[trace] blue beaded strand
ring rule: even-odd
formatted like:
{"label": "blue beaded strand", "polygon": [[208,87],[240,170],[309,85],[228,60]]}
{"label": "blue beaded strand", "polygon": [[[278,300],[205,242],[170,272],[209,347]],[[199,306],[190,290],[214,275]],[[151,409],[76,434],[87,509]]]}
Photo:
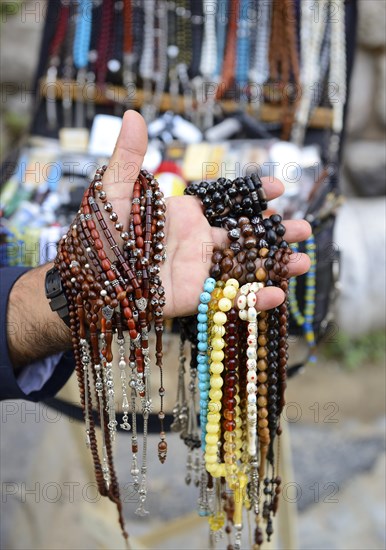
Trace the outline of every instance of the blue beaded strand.
{"label": "blue beaded strand", "polygon": [[[312,352],[309,361],[315,362],[316,358],[313,352],[316,344],[313,326],[315,310],[316,278],[316,249],[314,236],[312,234],[306,241],[305,246],[306,252],[310,258],[311,262],[311,266],[306,275],[305,290],[305,295],[304,314],[300,310],[296,294],[297,282],[295,277],[289,280],[289,301],[290,311],[298,326],[302,327],[306,341]],[[299,246],[295,242],[291,247],[294,253],[299,253]]]}
{"label": "blue beaded strand", "polygon": [[236,82],[242,91],[248,84],[250,52],[249,53],[250,45],[250,33],[248,15],[250,0],[240,0],[239,9],[239,14],[237,34],[237,52],[235,76]]}
{"label": "blue beaded strand", "polygon": [[210,381],[208,346],[208,312],[209,308],[208,304],[211,298],[211,294],[215,288],[216,282],[212,277],[205,280],[203,291],[200,296],[200,303],[198,307],[197,324],[197,338],[198,342],[197,347],[198,351],[197,358],[198,384],[200,395],[200,414],[201,436],[201,446],[203,451],[205,451],[206,443],[205,439],[207,419],[207,412],[209,399]]}
{"label": "blue beaded strand", "polygon": [[92,0],[79,0],[78,12],[77,14],[75,35],[73,47],[73,54],[74,64],[77,69],[82,69],[87,67],[88,63],[88,58],[91,38],[92,20]]}

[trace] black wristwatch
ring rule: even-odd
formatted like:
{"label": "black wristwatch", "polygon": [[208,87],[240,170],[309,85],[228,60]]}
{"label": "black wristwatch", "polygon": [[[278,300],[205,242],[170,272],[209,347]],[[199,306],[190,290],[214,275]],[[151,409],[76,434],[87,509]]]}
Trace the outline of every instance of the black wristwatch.
{"label": "black wristwatch", "polygon": [[70,327],[70,319],[67,299],[58,269],[54,267],[46,272],[45,283],[45,292],[46,296],[50,301],[51,310],[57,312],[61,319]]}

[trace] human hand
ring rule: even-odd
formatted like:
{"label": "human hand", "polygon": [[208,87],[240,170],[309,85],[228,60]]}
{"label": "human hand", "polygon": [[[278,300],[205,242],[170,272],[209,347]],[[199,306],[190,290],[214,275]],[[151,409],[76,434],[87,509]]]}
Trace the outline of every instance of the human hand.
{"label": "human hand", "polygon": [[[211,245],[223,246],[229,244],[226,230],[210,226],[202,211],[200,200],[191,196],[167,198],[165,241],[167,249],[167,259],[162,265],[160,275],[165,291],[166,304],[164,308],[164,314],[167,318],[192,314],[196,311],[200,294],[211,265],[207,253]],[[112,157],[103,178],[103,187],[119,218],[127,229],[134,183],[142,165],[147,146],[147,129],[143,118],[136,111],[127,111],[124,116],[121,131]],[[273,287],[267,287],[258,292],[256,307],[259,311],[273,308],[281,304],[284,298],[283,290]],[[289,243],[302,241],[310,235],[311,229],[305,220],[291,220],[283,222],[286,227],[286,239]],[[289,276],[296,276],[306,272],[310,266],[310,260],[306,254],[292,254],[289,265]],[[277,178],[261,178],[269,201],[283,194],[284,186]]]}

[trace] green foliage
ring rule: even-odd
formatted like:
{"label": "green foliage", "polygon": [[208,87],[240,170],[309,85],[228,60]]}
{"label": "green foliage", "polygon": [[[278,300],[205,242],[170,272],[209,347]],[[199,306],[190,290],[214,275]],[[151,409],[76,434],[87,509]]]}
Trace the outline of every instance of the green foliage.
{"label": "green foliage", "polygon": [[362,366],[376,363],[385,362],[386,352],[386,338],[384,329],[358,337],[354,337],[342,332],[336,334],[333,341],[327,342],[322,345],[320,351],[320,355],[330,360],[337,360],[349,369],[356,369]]}

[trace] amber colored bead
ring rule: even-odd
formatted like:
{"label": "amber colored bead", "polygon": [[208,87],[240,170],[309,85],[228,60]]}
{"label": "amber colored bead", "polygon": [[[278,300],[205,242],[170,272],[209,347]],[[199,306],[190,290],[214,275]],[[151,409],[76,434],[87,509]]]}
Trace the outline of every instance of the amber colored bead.
{"label": "amber colored bead", "polygon": [[226,375],[226,376],[225,380],[228,385],[231,386],[235,385],[237,383],[238,379],[237,375],[230,372],[229,371]]}
{"label": "amber colored bead", "polygon": [[216,249],[213,253],[212,258],[213,263],[220,263],[223,257],[223,255],[221,251],[217,250]]}
{"label": "amber colored bead", "polygon": [[262,396],[258,397],[258,398],[257,402],[260,407],[266,407],[267,403],[267,400],[265,396]]}
{"label": "amber colored bead", "polygon": [[259,256],[262,258],[266,258],[269,252],[268,248],[264,247],[259,250]]}
{"label": "amber colored bead", "polygon": [[244,251],[242,251],[237,254],[237,259],[239,263],[243,264],[245,262],[246,256],[246,252]]}
{"label": "amber colored bead", "polygon": [[224,399],[224,404],[227,409],[234,409],[236,405],[236,400],[233,398],[228,398]]}
{"label": "amber colored bead", "polygon": [[267,339],[265,335],[264,334],[260,334],[258,337],[258,344],[261,346],[265,346],[267,343]]}
{"label": "amber colored bead", "polygon": [[261,282],[266,280],[267,276],[267,274],[264,268],[260,267],[256,270],[255,275],[257,280]]}
{"label": "amber colored bead", "polygon": [[[123,310],[123,314],[126,319],[131,319],[132,317],[132,312],[130,308],[129,307],[125,307]],[[133,328],[135,328],[129,325],[128,327],[129,329]],[[135,325],[134,321],[131,322],[133,323],[135,327]]]}
{"label": "amber colored bead", "polygon": [[251,236],[252,237],[247,237],[244,241],[244,245],[246,249],[248,249],[252,248],[256,246],[256,238]]}
{"label": "amber colored bead", "polygon": [[[129,331],[130,330],[134,330],[135,328],[135,321],[131,318],[129,318],[127,323]],[[129,309],[128,307],[127,309]],[[130,311],[131,313],[131,310]],[[126,315],[125,316],[126,318]]]}
{"label": "amber colored bead", "polygon": [[258,420],[258,424],[259,428],[264,428],[268,426],[268,422],[267,418],[261,418]]}
{"label": "amber colored bead", "polygon": [[108,271],[110,269],[111,265],[110,261],[107,259],[106,259],[101,262],[101,266],[104,271]]}
{"label": "amber colored bead", "polygon": [[234,420],[236,414],[234,410],[225,409],[223,413],[226,420]]}
{"label": "amber colored bead", "polygon": [[269,431],[268,427],[266,427],[259,430],[259,434],[260,438],[267,441],[268,439],[269,441]]}
{"label": "amber colored bead", "polygon": [[210,276],[216,279],[221,275],[221,268],[219,264],[217,263],[213,265],[212,266],[210,269]]}
{"label": "amber colored bead", "polygon": [[162,452],[166,451],[167,449],[167,445],[166,441],[160,441],[158,444],[158,450]]}
{"label": "amber colored bead", "polygon": [[229,248],[228,248],[224,250],[223,255],[224,257],[228,257],[232,259],[233,259],[235,255],[234,251]]}
{"label": "amber colored bead", "polygon": [[228,431],[232,431],[235,430],[236,426],[236,422],[233,420],[226,420],[222,423],[224,430]]}
{"label": "amber colored bead", "polygon": [[113,271],[111,269],[106,272],[106,275],[109,281],[111,281],[115,280],[116,277]]}
{"label": "amber colored bead", "polygon": [[253,227],[249,223],[244,225],[243,224],[242,231],[242,235],[245,237],[251,237],[249,236],[253,235]]}
{"label": "amber colored bead", "polygon": [[257,390],[260,395],[267,395],[267,386],[264,384],[260,384],[258,388],[258,390]]}
{"label": "amber colored bead", "polygon": [[263,371],[265,371],[268,367],[268,363],[265,359],[261,359],[257,362],[257,366],[258,370]]}
{"label": "amber colored bead", "polygon": [[259,383],[264,384],[267,380],[267,374],[265,372],[261,372],[257,375],[257,379]]}
{"label": "amber colored bead", "polygon": [[289,273],[289,269],[286,265],[282,265],[281,270],[281,276],[286,277],[287,277]]}
{"label": "amber colored bead", "polygon": [[260,331],[264,331],[263,332],[267,330],[268,328],[267,322],[264,320],[260,320],[258,323],[258,327]]}
{"label": "amber colored bead", "polygon": [[221,261],[221,267],[224,273],[228,273],[232,268],[233,266],[233,262],[230,258],[226,257]]}
{"label": "amber colored bead", "polygon": [[259,358],[265,358],[267,355],[267,349],[264,347],[259,347],[257,351],[257,354]]}
{"label": "amber colored bead", "polygon": [[241,278],[243,274],[243,269],[241,265],[239,264],[237,264],[234,268],[232,272],[233,277],[237,279],[237,280],[241,279]]}
{"label": "amber colored bead", "polygon": [[224,394],[227,398],[231,398],[235,397],[237,391],[235,386],[230,386],[226,388],[225,387]]}

